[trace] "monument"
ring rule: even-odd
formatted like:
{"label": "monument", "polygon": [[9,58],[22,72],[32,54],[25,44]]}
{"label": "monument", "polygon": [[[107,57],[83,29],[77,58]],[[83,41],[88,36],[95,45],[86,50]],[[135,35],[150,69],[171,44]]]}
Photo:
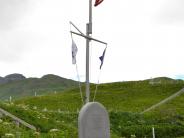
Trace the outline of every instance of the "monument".
{"label": "monument", "polygon": [[79,130],[79,138],[110,138],[110,131],[109,118],[108,113],[102,104],[95,102],[90,102],[84,105],[79,114],[78,122]]}

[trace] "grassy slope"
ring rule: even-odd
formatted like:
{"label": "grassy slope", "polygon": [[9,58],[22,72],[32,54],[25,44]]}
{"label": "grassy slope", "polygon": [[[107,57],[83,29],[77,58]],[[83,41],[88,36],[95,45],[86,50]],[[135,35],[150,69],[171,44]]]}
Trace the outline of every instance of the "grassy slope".
{"label": "grassy slope", "polygon": [[[120,125],[124,124],[124,122],[120,120],[124,120],[121,114],[121,111],[126,112],[124,111],[135,112],[140,112],[154,104],[160,101],[176,92],[181,89],[184,85],[183,81],[176,81],[170,80],[166,78],[159,78],[163,82],[160,84],[155,84],[153,85],[149,84],[149,80],[133,82],[124,82],[105,84],[100,85],[98,91],[97,95],[96,100],[102,103],[109,111],[115,112],[111,114],[112,127],[113,131],[112,134],[115,138],[117,133],[120,137],[121,129],[116,127],[127,128]],[[47,131],[51,128],[53,128],[52,124],[62,129],[67,130],[77,131],[76,129],[77,125],[76,118],[77,118],[76,113],[69,113],[67,116],[66,112],[58,113],[58,108],[62,111],[76,111],[81,108],[81,101],[79,91],[78,89],[73,89],[67,91],[63,93],[59,93],[45,96],[34,97],[30,98],[25,98],[14,102],[15,105],[5,108],[20,117],[37,126],[42,127],[43,131]],[[174,109],[176,114],[184,115],[183,108],[184,107],[182,101],[184,100],[184,96],[183,95],[162,106],[156,110],[147,114],[150,115],[165,115],[167,116],[168,114],[172,116],[173,110]],[[141,126],[136,126],[137,121],[144,123],[146,120],[137,120],[134,115],[130,115],[130,121],[127,122],[133,124],[138,128]],[[148,125],[153,124],[161,123],[165,123],[164,121],[156,120],[152,121],[148,120]],[[51,119],[49,120],[44,120],[44,118],[39,118],[35,117],[40,115]],[[19,107],[24,106],[28,107],[28,110],[24,110]],[[92,97],[94,93],[93,93],[95,86],[92,86]],[[48,112],[43,112],[43,108],[47,108]],[[64,122],[61,126],[57,121]],[[135,121],[131,122],[132,121],[131,116],[133,117]],[[37,107],[36,111],[35,111],[34,107]],[[124,117],[128,116],[125,113]],[[42,121],[43,123],[38,124]],[[71,135],[76,135],[75,133]],[[34,116],[32,115],[34,112]],[[113,116],[115,115],[115,119]]]}
{"label": "grassy slope", "polygon": [[[184,115],[184,92],[183,94],[170,101],[165,104],[162,105],[151,112],[151,114],[160,115],[170,115],[168,114],[172,115],[177,114]],[[149,114],[148,112],[147,114]]]}
{"label": "grassy slope", "polygon": [[[123,82],[117,83],[103,84],[98,87],[98,92],[96,97],[96,101],[98,101],[102,103],[108,110],[125,111],[140,112],[144,110],[154,104],[173,94],[182,88],[183,88],[184,84],[183,82],[171,83],[166,83],[151,85],[150,86],[149,81],[138,81],[136,82]],[[75,111],[81,107],[81,101],[78,89],[73,89],[61,94],[58,94],[38,97],[28,98],[23,99],[15,102],[17,104],[24,104],[32,106],[36,106],[41,109],[47,107],[48,109],[57,110],[57,109]],[[92,92],[91,96],[93,97],[94,93],[94,86],[92,86]]]}
{"label": "grassy slope", "polygon": [[12,82],[0,85],[0,99],[3,100],[7,99],[11,96],[14,100],[14,98],[19,98],[23,97],[32,96],[37,92],[38,96],[39,95],[50,93],[55,91],[59,91],[60,92],[69,88],[77,86],[75,81],[70,80],[62,78],[58,76],[52,75],[47,75],[39,79],[37,78],[29,78],[24,80]]}

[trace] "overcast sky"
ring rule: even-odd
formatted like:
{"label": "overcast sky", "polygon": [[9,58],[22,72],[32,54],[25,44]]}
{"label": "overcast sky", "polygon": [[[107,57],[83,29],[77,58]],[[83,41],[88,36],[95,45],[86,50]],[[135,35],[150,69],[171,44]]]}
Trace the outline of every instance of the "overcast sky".
{"label": "overcast sky", "polygon": [[[148,79],[152,77],[165,76],[173,78],[184,78],[184,66],[183,62],[184,56],[183,52],[184,40],[184,0],[118,0],[114,1],[110,0],[104,0],[104,2],[97,7],[93,7],[93,37],[107,42],[108,46],[105,59],[100,78],[100,82],[109,82],[129,80],[135,80]],[[76,72],[75,67],[72,63],[71,54],[71,37],[69,31],[75,29],[69,25],[69,21],[74,22],[85,34],[86,25],[88,18],[88,0],[67,0],[65,1],[57,0],[0,0],[0,76],[4,76],[13,73],[19,73],[23,74],[27,77],[40,77],[46,74],[55,74],[67,78],[76,79]],[[95,42],[91,42],[91,81],[96,82],[98,78],[100,62],[98,58],[101,56],[105,46]],[[77,55],[77,61],[81,80],[84,80],[85,72],[85,39],[78,36],[73,37],[77,45],[79,51]]]}

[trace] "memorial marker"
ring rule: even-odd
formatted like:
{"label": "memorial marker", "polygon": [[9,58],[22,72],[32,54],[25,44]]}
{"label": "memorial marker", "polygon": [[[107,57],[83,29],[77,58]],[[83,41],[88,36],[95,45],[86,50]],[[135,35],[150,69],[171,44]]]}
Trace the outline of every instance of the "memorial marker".
{"label": "memorial marker", "polygon": [[79,114],[78,122],[79,130],[79,138],[110,138],[110,126],[108,113],[103,105],[99,103],[95,102],[90,102],[84,105]]}

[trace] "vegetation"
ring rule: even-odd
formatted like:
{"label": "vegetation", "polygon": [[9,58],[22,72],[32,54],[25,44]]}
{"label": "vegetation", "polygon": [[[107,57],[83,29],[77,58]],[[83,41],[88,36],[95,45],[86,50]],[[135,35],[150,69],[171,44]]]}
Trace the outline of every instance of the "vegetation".
{"label": "vegetation", "polygon": [[[103,84],[98,87],[98,92],[95,100],[102,103],[108,110],[110,118],[111,126],[111,134],[112,138],[128,137],[133,137],[142,138],[146,137],[148,138],[152,136],[152,127],[155,127],[156,137],[161,138],[173,138],[180,137],[184,136],[184,113],[183,109],[184,105],[182,101],[184,100],[184,95],[177,97],[171,101],[159,107],[152,111],[148,112],[144,114],[139,114],[147,108],[157,103],[178,91],[183,88],[184,82],[180,80],[174,80],[167,78],[157,78],[157,79],[152,80],[138,81]],[[38,129],[39,133],[39,137],[59,137],[64,138],[77,137],[77,123],[78,113],[82,105],[79,92],[80,91],[76,88],[65,91],[64,93],[51,94],[44,96],[30,97],[17,100],[12,103],[1,103],[0,107],[1,107],[28,122],[34,125]],[[21,132],[32,135],[36,132],[27,131],[25,128],[21,128]],[[96,86],[92,85],[91,90],[92,91],[91,95],[93,98],[94,92],[95,87]],[[3,129],[2,131],[2,136],[6,133]],[[14,133],[13,129],[10,133]],[[84,90],[84,86],[82,89]]]}
{"label": "vegetation", "polygon": [[11,137],[17,137],[21,136],[25,138],[27,138],[31,137],[32,134],[34,134],[34,132],[30,130],[24,129],[26,128],[18,127],[17,127],[15,123],[10,120],[9,118],[5,117],[4,117],[0,119],[0,137],[4,138]]}
{"label": "vegetation", "polygon": [[[98,90],[95,101],[97,101],[103,104],[109,111],[114,110],[112,111],[134,112],[140,113],[149,107],[157,103],[171,95],[182,89],[184,85],[184,81],[175,81],[170,79],[164,80],[167,78],[160,78],[159,81],[162,80],[162,83],[150,84],[150,80],[141,81],[123,82],[114,83],[102,84],[98,86]],[[80,89],[76,88],[64,92],[64,93],[53,94],[51,95],[26,98],[19,100],[15,101],[15,104],[23,104],[31,106],[31,107],[36,106],[40,109],[44,109],[46,107],[51,110],[55,110],[59,109],[67,111],[76,111],[81,108],[82,104],[80,96],[79,90]],[[91,85],[91,99],[92,99],[94,95],[95,85]],[[83,88],[83,93],[84,91],[84,86]]]}

